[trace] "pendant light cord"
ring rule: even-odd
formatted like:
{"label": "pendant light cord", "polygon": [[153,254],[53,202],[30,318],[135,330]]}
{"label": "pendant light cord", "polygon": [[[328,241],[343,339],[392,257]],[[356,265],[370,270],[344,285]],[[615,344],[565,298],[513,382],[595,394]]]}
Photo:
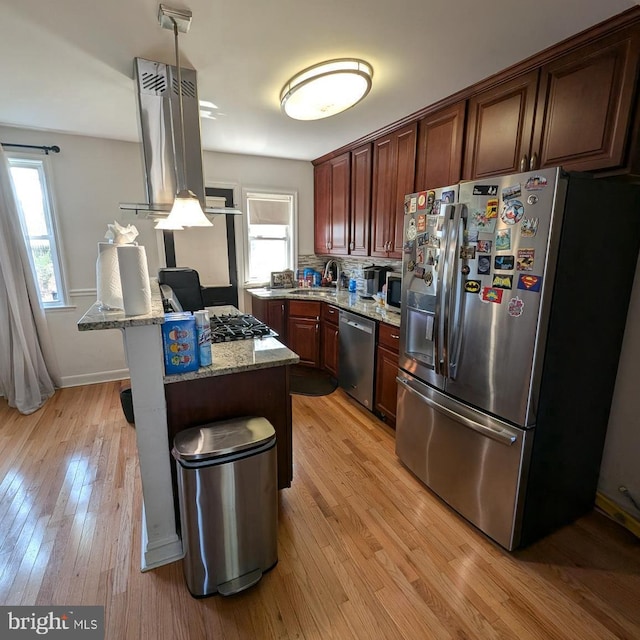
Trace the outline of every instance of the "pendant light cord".
{"label": "pendant light cord", "polygon": [[182,183],[179,187],[179,192],[187,189],[186,180],[186,151],[185,138],[184,119],[183,104],[182,85],[180,61],[180,57],[178,43],[178,26],[175,19],[171,18],[173,25],[175,45],[176,64],[177,68],[178,84],[179,110],[181,139],[182,161],[183,162],[181,175]]}

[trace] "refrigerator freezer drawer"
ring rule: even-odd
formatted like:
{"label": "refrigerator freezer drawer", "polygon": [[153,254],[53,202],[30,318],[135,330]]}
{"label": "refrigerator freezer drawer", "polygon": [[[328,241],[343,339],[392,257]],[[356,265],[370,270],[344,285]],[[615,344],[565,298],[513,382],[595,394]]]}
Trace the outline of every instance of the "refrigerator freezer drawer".
{"label": "refrigerator freezer drawer", "polygon": [[519,543],[519,531],[524,493],[522,481],[529,454],[533,433],[517,429],[460,403],[403,373],[397,378],[399,389],[396,434],[396,453],[405,465],[431,489],[459,513],[502,546],[512,551]]}

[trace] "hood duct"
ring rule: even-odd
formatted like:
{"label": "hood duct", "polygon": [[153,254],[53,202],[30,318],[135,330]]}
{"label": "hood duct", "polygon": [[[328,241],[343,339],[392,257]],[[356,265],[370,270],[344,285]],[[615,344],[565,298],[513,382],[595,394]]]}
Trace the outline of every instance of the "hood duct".
{"label": "hood duct", "polygon": [[142,141],[146,192],[148,204],[120,204],[121,210],[135,210],[137,214],[147,212],[155,217],[166,217],[170,211],[179,187],[178,176],[184,175],[187,188],[197,196],[205,212],[211,214],[240,214],[237,209],[220,207],[206,208],[201,144],[199,104],[195,70],[181,68],[184,130],[186,155],[186,166],[182,167],[178,80],[177,67],[136,57],[135,62],[135,73],[138,95],[139,117]]}

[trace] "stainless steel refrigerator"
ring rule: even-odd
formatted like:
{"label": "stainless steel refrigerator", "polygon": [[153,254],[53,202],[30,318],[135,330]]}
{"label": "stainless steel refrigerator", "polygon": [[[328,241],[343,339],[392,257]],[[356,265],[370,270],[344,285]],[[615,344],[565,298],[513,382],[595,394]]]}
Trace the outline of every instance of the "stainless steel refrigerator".
{"label": "stainless steel refrigerator", "polygon": [[405,196],[404,243],[396,450],[403,463],[443,500],[496,542],[510,550],[530,543],[587,512],[593,505],[616,372],[640,242],[640,187],[551,169],[481,180]]}

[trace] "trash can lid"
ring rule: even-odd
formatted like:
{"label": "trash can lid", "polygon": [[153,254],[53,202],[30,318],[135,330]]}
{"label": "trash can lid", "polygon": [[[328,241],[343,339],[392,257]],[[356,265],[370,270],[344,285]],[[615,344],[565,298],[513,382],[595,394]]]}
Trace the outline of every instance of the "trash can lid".
{"label": "trash can lid", "polygon": [[175,436],[172,454],[178,460],[193,461],[213,458],[255,448],[265,443],[270,439],[275,437],[275,430],[269,421],[262,417],[242,417],[203,425],[199,427],[190,428],[180,432]]}

